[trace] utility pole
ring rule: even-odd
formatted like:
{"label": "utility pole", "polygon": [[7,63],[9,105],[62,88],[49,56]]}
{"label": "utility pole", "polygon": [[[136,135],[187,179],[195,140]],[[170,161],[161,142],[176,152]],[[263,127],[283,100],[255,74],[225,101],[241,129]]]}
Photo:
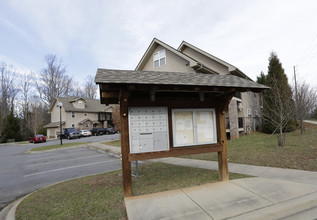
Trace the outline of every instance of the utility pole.
{"label": "utility pole", "polygon": [[294,66],[294,74],[295,88],[295,101],[296,109],[295,107],[296,112],[296,116],[297,118],[297,113],[298,103],[298,99],[297,88],[296,73],[296,69],[295,68],[297,67]]}

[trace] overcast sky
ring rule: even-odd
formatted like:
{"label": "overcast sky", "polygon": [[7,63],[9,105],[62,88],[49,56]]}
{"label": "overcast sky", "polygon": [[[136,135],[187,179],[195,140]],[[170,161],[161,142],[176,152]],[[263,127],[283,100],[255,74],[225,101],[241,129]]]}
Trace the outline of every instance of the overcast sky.
{"label": "overcast sky", "polygon": [[134,69],[154,37],[166,43],[175,48],[184,40],[233,65],[255,80],[261,71],[267,73],[268,59],[271,51],[275,51],[279,57],[291,84],[293,80],[293,66],[297,66],[298,77],[317,89],[317,0],[265,0],[261,1],[229,0],[214,1],[210,0],[170,0],[166,1],[136,0],[127,1],[115,0],[56,0],[52,1],[38,0],[0,0],[0,62],[5,62],[14,66],[20,70],[38,72],[45,66],[44,59],[45,54],[56,54],[67,67],[67,73],[76,80],[83,80],[88,75],[95,75],[97,68],[120,69]]}

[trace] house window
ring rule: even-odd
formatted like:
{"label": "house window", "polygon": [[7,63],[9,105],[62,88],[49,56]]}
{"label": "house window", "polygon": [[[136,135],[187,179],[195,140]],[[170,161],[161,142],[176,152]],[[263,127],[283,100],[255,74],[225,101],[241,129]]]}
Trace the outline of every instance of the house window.
{"label": "house window", "polygon": [[153,59],[154,63],[154,67],[158,67],[166,64],[166,57],[165,50],[160,50],[162,51],[159,51],[155,53],[154,53],[153,57],[154,55]]}
{"label": "house window", "polygon": [[247,109],[247,114],[250,119],[252,116],[252,109]]}
{"label": "house window", "polygon": [[256,110],[254,111],[256,118],[258,115],[258,110]]}
{"label": "house window", "polygon": [[217,143],[216,119],[215,116],[215,109],[172,109],[173,133],[173,139],[174,147],[180,147],[193,145],[197,145]]}
{"label": "house window", "polygon": [[78,101],[78,104],[82,104],[82,101]]}
{"label": "house window", "polygon": [[72,112],[72,118],[75,118],[75,112]]}
{"label": "house window", "polygon": [[75,128],[75,124],[72,124],[72,128]]}
{"label": "house window", "polygon": [[85,115],[83,116],[87,116],[87,112],[82,113]]}
{"label": "house window", "polygon": [[89,123],[86,123],[85,126],[87,129],[89,127]]}

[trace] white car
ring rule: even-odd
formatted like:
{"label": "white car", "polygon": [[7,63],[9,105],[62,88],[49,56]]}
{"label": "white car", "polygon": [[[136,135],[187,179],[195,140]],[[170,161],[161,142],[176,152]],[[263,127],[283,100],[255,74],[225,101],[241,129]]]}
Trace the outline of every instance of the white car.
{"label": "white car", "polygon": [[80,130],[80,133],[82,137],[90,137],[92,135],[91,131],[87,130]]}

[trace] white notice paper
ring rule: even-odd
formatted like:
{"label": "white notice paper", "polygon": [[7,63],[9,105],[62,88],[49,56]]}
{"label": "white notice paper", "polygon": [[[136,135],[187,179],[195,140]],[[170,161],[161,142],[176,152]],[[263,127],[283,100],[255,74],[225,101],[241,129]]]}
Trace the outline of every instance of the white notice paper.
{"label": "white notice paper", "polygon": [[209,118],[209,114],[211,113],[207,112],[201,112],[199,113],[200,115],[200,121],[206,121],[211,120]]}
{"label": "white notice paper", "polygon": [[176,122],[176,130],[184,130],[185,129],[184,120],[182,119],[177,119]]}
{"label": "white notice paper", "polygon": [[177,134],[176,137],[176,144],[179,145],[183,145],[185,143],[186,139],[185,139],[184,135],[180,134]]}
{"label": "white notice paper", "polygon": [[185,130],[192,130],[193,125],[192,124],[192,119],[185,119],[185,124],[184,122],[185,126]]}

